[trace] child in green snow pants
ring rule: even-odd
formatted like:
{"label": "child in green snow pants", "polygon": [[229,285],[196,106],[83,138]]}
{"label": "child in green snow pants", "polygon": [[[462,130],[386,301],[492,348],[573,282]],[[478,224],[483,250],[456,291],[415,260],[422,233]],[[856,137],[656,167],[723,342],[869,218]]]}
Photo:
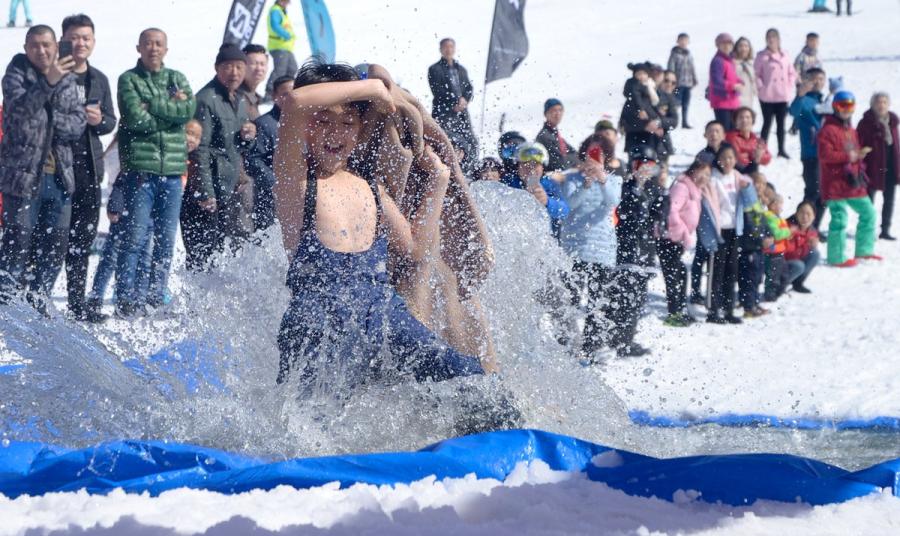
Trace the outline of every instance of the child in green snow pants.
{"label": "child in green snow pants", "polygon": [[848,208],[857,213],[859,217],[856,231],[855,244],[855,257],[863,257],[873,255],[874,251],[876,222],[876,212],[871,199],[866,196],[852,198],[826,201],[831,215],[827,240],[827,264],[840,264],[846,261],[844,250],[848,217]]}

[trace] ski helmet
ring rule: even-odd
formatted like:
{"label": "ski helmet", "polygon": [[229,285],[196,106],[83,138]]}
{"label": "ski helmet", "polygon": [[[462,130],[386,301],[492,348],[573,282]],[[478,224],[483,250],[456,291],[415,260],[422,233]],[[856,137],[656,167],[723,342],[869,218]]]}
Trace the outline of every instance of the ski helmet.
{"label": "ski helmet", "polygon": [[834,94],[832,103],[832,107],[835,112],[852,112],[855,108],[855,97],[851,91],[841,90]]}

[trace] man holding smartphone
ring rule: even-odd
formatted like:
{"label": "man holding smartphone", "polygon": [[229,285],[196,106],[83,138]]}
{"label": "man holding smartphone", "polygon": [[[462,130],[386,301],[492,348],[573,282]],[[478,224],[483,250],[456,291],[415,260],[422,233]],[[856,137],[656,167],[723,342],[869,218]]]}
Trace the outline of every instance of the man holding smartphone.
{"label": "man holding smartphone", "polygon": [[87,125],[82,136],[72,144],[74,161],[75,192],[72,199],[72,217],[65,261],[69,312],[78,320],[98,322],[105,318],[97,311],[85,307],[85,290],[89,256],[93,242],[97,234],[101,204],[101,184],[104,176],[103,147],[99,137],[110,133],[115,129],[116,121],[108,79],[102,72],[90,65],[88,60],[95,46],[95,31],[94,24],[88,15],[78,14],[64,18],[62,25],[61,55],[67,51],[74,61],[73,74],[80,103],[84,106]]}
{"label": "man holding smartphone", "polygon": [[27,290],[26,298],[43,314],[48,314],[48,297],[59,272],[65,251],[71,215],[71,197],[75,190],[73,171],[72,143],[82,135],[85,127],[85,110],[79,99],[71,73],[75,61],[70,57],[59,57],[55,33],[49,26],[37,25],[28,30],[25,40],[25,54],[18,54],[11,61],[2,80],[5,132],[0,148],[0,190],[3,194],[3,211],[4,233],[0,247],[0,303],[4,303],[21,290]]}

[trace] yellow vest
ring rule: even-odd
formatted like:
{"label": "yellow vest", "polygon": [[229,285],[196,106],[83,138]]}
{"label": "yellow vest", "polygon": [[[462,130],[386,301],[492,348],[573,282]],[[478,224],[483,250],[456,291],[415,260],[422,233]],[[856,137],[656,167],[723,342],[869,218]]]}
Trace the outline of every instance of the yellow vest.
{"label": "yellow vest", "polygon": [[[272,7],[269,12],[268,23],[268,48],[270,51],[275,50],[283,50],[293,52],[295,40],[295,34],[291,23],[285,9],[276,3]],[[272,11],[279,10],[282,14],[282,25],[290,35],[290,40],[285,40],[275,32],[272,23]]]}

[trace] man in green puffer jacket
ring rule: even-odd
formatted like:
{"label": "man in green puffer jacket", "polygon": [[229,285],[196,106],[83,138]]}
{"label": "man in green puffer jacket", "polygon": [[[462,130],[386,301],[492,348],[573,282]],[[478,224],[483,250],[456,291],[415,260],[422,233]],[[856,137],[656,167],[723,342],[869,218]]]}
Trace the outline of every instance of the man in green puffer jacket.
{"label": "man in green puffer jacket", "polygon": [[[163,60],[167,52],[167,36],[162,30],[151,28],[141,32],[137,47],[140,57],[136,67],[122,74],[118,82],[118,102],[121,118],[119,129],[119,151],[123,176],[126,214],[122,253],[118,260],[116,280],[117,312],[120,316],[132,316],[146,305],[157,307],[163,305],[182,201],[182,176],[186,171],[186,144],[184,126],[194,115],[196,103],[184,74],[164,67]],[[134,289],[141,249],[148,232],[153,232],[153,252],[149,278],[150,285],[146,296],[139,295]]]}
{"label": "man in green puffer jacket", "polygon": [[210,256],[222,249],[226,239],[247,236],[242,221],[241,193],[249,186],[246,175],[242,174],[243,158],[256,136],[256,127],[249,119],[247,103],[240,89],[246,70],[246,55],[237,46],[225,44],[221,48],[215,60],[216,76],[197,93],[197,108],[195,119],[202,125],[202,134],[196,156],[192,155],[192,164],[196,164],[189,177],[181,213],[182,235],[187,255],[186,262],[189,270],[202,270],[208,267]]}

